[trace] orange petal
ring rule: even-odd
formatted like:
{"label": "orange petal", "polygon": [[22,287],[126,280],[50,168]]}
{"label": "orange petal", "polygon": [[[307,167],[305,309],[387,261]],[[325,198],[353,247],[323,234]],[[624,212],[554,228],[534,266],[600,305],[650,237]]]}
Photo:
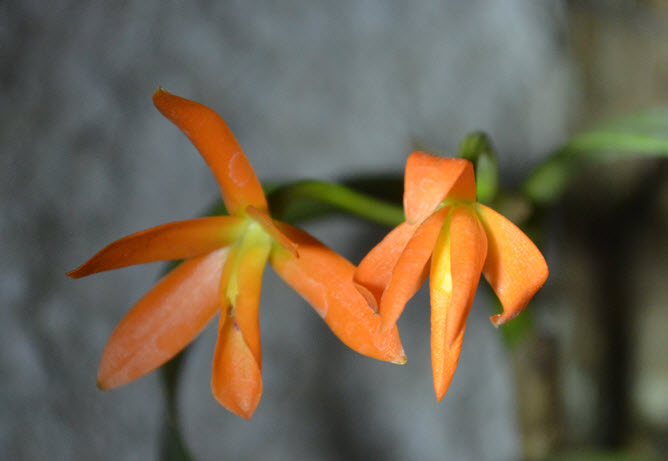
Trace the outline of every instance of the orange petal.
{"label": "orange petal", "polygon": [[354,282],[371,307],[377,311],[381,301],[382,296],[392,277],[392,272],[407,244],[413,236],[418,225],[414,224],[402,223],[391,231],[386,237],[369,252],[359,264],[354,274]]}
{"label": "orange petal", "polygon": [[227,253],[227,249],[219,249],[207,255],[187,260],[168,274],[131,309],[114,330],[103,352],[98,371],[98,386],[105,390],[120,386],[140,377],[158,367],[171,358],[193,340],[215,314],[219,306],[219,280]]}
{"label": "orange petal", "polygon": [[489,242],[489,250],[483,273],[499,298],[503,306],[503,313],[492,316],[490,320],[496,327],[510,320],[519,314],[538,290],[545,282],[548,276],[548,268],[544,257],[535,245],[520,229],[507,219],[495,211],[478,203],[477,210],[486,231]]}
{"label": "orange petal", "polygon": [[232,412],[246,419],[250,419],[260,400],[262,393],[262,382],[261,371],[253,353],[245,341],[235,317],[221,311],[218,333],[218,337],[213,360],[211,385],[213,394],[220,404]]}
{"label": "orange petal", "polygon": [[305,232],[283,223],[277,223],[287,236],[299,246],[299,257],[295,258],[292,254],[281,247],[275,247],[270,256],[270,262],[278,274],[294,289],[309,302],[343,343],[359,353],[381,360],[404,364],[406,360],[396,327],[384,332],[380,332],[381,320],[368,305],[365,299],[356,288],[352,280],[355,267],[348,261]]}
{"label": "orange petal", "polygon": [[449,346],[444,343],[444,313],[436,310],[432,308],[431,319],[432,328],[431,339],[431,355],[435,395],[439,403],[446,393],[450,385],[456,369],[460,355],[463,340],[464,328],[461,331],[461,333],[453,344]]}
{"label": "orange petal", "polygon": [[79,278],[98,272],[121,268],[132,265],[167,260],[187,259],[204,254],[228,245],[236,240],[243,231],[245,222],[242,218],[227,216],[216,216],[169,223],[138,232],[115,241],[100,251],[80,267],[66,274],[73,278]]}
{"label": "orange petal", "polygon": [[263,229],[281,246],[292,253],[296,257],[298,256],[297,247],[276,225],[271,217],[267,213],[263,212],[252,206],[248,206],[246,210],[247,214],[262,226]]}
{"label": "orange petal", "polygon": [[419,223],[432,213],[444,199],[449,198],[470,201],[475,201],[476,191],[474,172],[470,161],[457,158],[442,158],[422,152],[413,152],[408,158],[405,171],[404,196],[404,208],[408,223]]}
{"label": "orange petal", "polygon": [[267,261],[269,250],[269,244],[250,248],[244,252],[238,268],[238,293],[233,307],[237,323],[241,331],[244,341],[256,360],[258,369],[261,369],[261,349],[259,315],[259,306],[263,272]]}
{"label": "orange petal", "polygon": [[160,112],[182,130],[201,154],[211,169],[220,187],[225,204],[230,214],[236,215],[242,213],[249,204],[263,211],[267,211],[267,202],[260,183],[243,151],[226,123],[219,115],[209,108],[198,103],[169,93],[161,88],[153,94],[153,102]]}
{"label": "orange petal", "polygon": [[406,304],[418,290],[427,278],[427,265],[431,257],[438,236],[449,211],[449,208],[442,208],[431,216],[420,225],[400,256],[392,273],[391,279],[381,298],[380,309],[383,330],[395,325]]}
{"label": "orange petal", "polygon": [[468,207],[460,206],[453,209],[438,238],[432,258],[430,286],[432,310],[432,362],[437,399],[441,399],[447,390],[456,367],[467,317],[473,301],[487,252],[487,238],[476,214]]}

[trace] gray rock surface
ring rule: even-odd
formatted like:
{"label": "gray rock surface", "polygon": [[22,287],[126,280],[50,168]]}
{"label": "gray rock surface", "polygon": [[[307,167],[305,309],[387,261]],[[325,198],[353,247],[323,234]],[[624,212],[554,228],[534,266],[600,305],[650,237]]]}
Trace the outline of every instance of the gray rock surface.
{"label": "gray rock surface", "polygon": [[[112,240],[145,227],[198,215],[218,196],[214,180],[186,138],[151,106],[151,94],[158,85],[211,106],[227,119],[262,180],[309,178],[332,179],[360,172],[399,171],[415,143],[443,152],[453,152],[466,132],[484,128],[499,147],[504,178],[517,177],[545,152],[563,135],[572,83],[569,64],[558,43],[562,17],[559,2],[508,1],[332,2],[197,2],[138,0],[126,2],[10,1],[0,3],[0,267],[0,458],[14,460],[61,459],[156,460],[163,394],[155,373],[108,394],[95,388],[96,362],[115,323],[155,281],[161,265],[130,268],[72,282],[63,275]],[[429,356],[428,294],[424,291],[410,303],[399,325],[410,362],[401,368],[363,358],[344,348],[303,301],[267,270],[262,300],[265,393],[256,414],[248,423],[218,407],[208,388],[215,333],[209,328],[195,344],[185,370],[180,402],[187,441],[198,459],[399,459],[514,460],[520,452],[512,381],[498,333],[489,325],[487,305],[479,294],[469,322],[461,362],[449,394],[437,405],[432,390]],[[314,234],[356,262],[381,235],[380,228],[338,219],[307,226]]]}

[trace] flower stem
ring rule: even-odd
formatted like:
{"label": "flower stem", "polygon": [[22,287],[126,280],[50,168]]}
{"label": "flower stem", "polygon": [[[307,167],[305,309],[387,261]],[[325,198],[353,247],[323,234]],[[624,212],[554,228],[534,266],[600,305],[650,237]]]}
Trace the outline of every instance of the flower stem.
{"label": "flower stem", "polygon": [[317,181],[300,181],[275,188],[268,196],[269,201],[273,216],[278,217],[285,221],[294,222],[327,214],[337,210],[352,214],[370,221],[389,226],[396,226],[405,220],[402,207],[370,196],[339,184]]}

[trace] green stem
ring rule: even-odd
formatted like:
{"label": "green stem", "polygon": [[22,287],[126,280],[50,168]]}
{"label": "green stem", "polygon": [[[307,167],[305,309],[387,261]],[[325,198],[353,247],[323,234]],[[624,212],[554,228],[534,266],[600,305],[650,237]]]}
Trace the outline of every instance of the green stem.
{"label": "green stem", "polygon": [[377,223],[394,227],[405,220],[402,207],[372,197],[339,184],[317,181],[300,181],[273,189],[268,197],[273,216],[292,222],[325,214],[335,210],[346,212]]}
{"label": "green stem", "polygon": [[183,359],[187,350],[187,347],[160,368],[160,375],[163,381],[166,401],[166,413],[161,435],[162,439],[160,449],[160,459],[168,461],[191,461],[192,457],[189,453],[180,429],[177,404],[176,400],[177,394],[178,382]]}

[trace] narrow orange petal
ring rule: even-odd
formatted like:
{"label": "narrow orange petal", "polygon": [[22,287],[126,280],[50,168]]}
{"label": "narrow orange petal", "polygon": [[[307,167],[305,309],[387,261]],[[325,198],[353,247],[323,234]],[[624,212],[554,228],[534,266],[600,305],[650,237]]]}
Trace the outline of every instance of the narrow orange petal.
{"label": "narrow orange petal", "polygon": [[431,257],[438,236],[448,214],[449,208],[442,208],[432,215],[419,226],[401,254],[392,273],[391,279],[383,293],[380,304],[380,314],[382,318],[382,326],[383,330],[395,325],[406,304],[419,289],[428,276],[427,265]]}
{"label": "narrow orange petal", "polygon": [[404,364],[406,360],[396,327],[384,332],[380,332],[381,318],[375,314],[353,283],[354,266],[348,261],[305,232],[284,223],[277,223],[287,236],[299,246],[299,257],[295,258],[292,254],[281,247],[275,247],[270,256],[270,262],[278,274],[295,290],[308,301],[342,342],[359,353],[381,360]]}
{"label": "narrow orange petal", "polygon": [[140,377],[162,365],[192,341],[216,313],[219,306],[219,280],[227,253],[227,249],[220,249],[203,256],[187,260],[168,274],[130,310],[114,330],[104,350],[98,370],[98,386],[105,390],[120,386]]}
{"label": "narrow orange petal", "polygon": [[457,158],[444,158],[421,152],[413,152],[408,158],[405,171],[404,196],[404,209],[406,214],[407,222],[414,223],[421,222],[434,211],[443,200],[447,198],[470,201],[475,201],[476,191],[474,172],[470,161]]}
{"label": "narrow orange petal", "polygon": [[235,317],[222,311],[219,322],[218,337],[213,360],[211,385],[213,394],[219,403],[230,411],[248,420],[254,412],[260,400],[262,393],[262,382],[261,371],[253,353],[245,341]]}
{"label": "narrow orange petal", "polygon": [[454,343],[460,332],[464,328],[480,279],[488,249],[488,242],[484,229],[479,221],[478,217],[469,207],[456,207],[453,211],[450,226],[450,262],[452,281],[452,295],[446,321],[446,340],[450,345]]}
{"label": "narrow orange petal", "polygon": [[71,278],[79,278],[99,272],[116,269],[132,265],[159,261],[185,259],[201,255],[228,245],[236,240],[243,232],[244,220],[238,217],[224,216],[216,216],[169,223],[158,226],[129,235],[110,244],[95,255],[80,267],[67,273]]}
{"label": "narrow orange petal", "polygon": [[249,248],[243,255],[238,270],[239,291],[236,297],[234,308],[235,317],[242,334],[245,343],[253,355],[259,369],[261,369],[261,349],[259,315],[259,306],[263,272],[267,261],[269,250],[269,244]]}
{"label": "narrow orange petal", "polygon": [[503,306],[503,313],[492,316],[490,320],[496,327],[510,320],[519,314],[538,290],[545,282],[549,273],[546,261],[538,248],[520,229],[507,219],[495,211],[478,203],[477,210],[486,231],[489,242],[489,250],[483,273],[499,298]]}
{"label": "narrow orange petal", "polygon": [[220,187],[225,204],[230,214],[236,215],[242,213],[249,204],[263,211],[267,211],[267,202],[260,183],[243,151],[225,121],[215,112],[209,108],[196,102],[171,94],[160,88],[153,94],[153,102],[160,112],[182,130],[195,146],[210,167]]}
{"label": "narrow orange petal", "polygon": [[382,296],[392,277],[392,272],[407,244],[413,236],[418,225],[414,224],[402,223],[387,234],[385,238],[370,251],[359,264],[354,274],[354,282],[371,307],[377,311],[381,301]]}
{"label": "narrow orange petal", "polygon": [[432,257],[430,284],[432,312],[431,317],[431,333],[432,363],[436,396],[439,401],[446,393],[457,365],[467,318],[480,277],[487,249],[487,242],[484,231],[475,214],[467,207],[462,206],[454,208],[445,223],[436,243]]}
{"label": "narrow orange petal", "polygon": [[278,228],[271,217],[267,213],[263,212],[252,206],[248,206],[246,210],[247,214],[262,226],[263,229],[281,246],[292,253],[296,258],[298,255],[297,246]]}
{"label": "narrow orange petal", "polygon": [[460,334],[453,344],[449,346],[445,343],[444,335],[445,329],[444,313],[432,307],[431,320],[432,329],[431,336],[431,355],[433,374],[434,388],[436,396],[438,402],[440,402],[447,392],[457,367],[463,341],[464,327]]}

